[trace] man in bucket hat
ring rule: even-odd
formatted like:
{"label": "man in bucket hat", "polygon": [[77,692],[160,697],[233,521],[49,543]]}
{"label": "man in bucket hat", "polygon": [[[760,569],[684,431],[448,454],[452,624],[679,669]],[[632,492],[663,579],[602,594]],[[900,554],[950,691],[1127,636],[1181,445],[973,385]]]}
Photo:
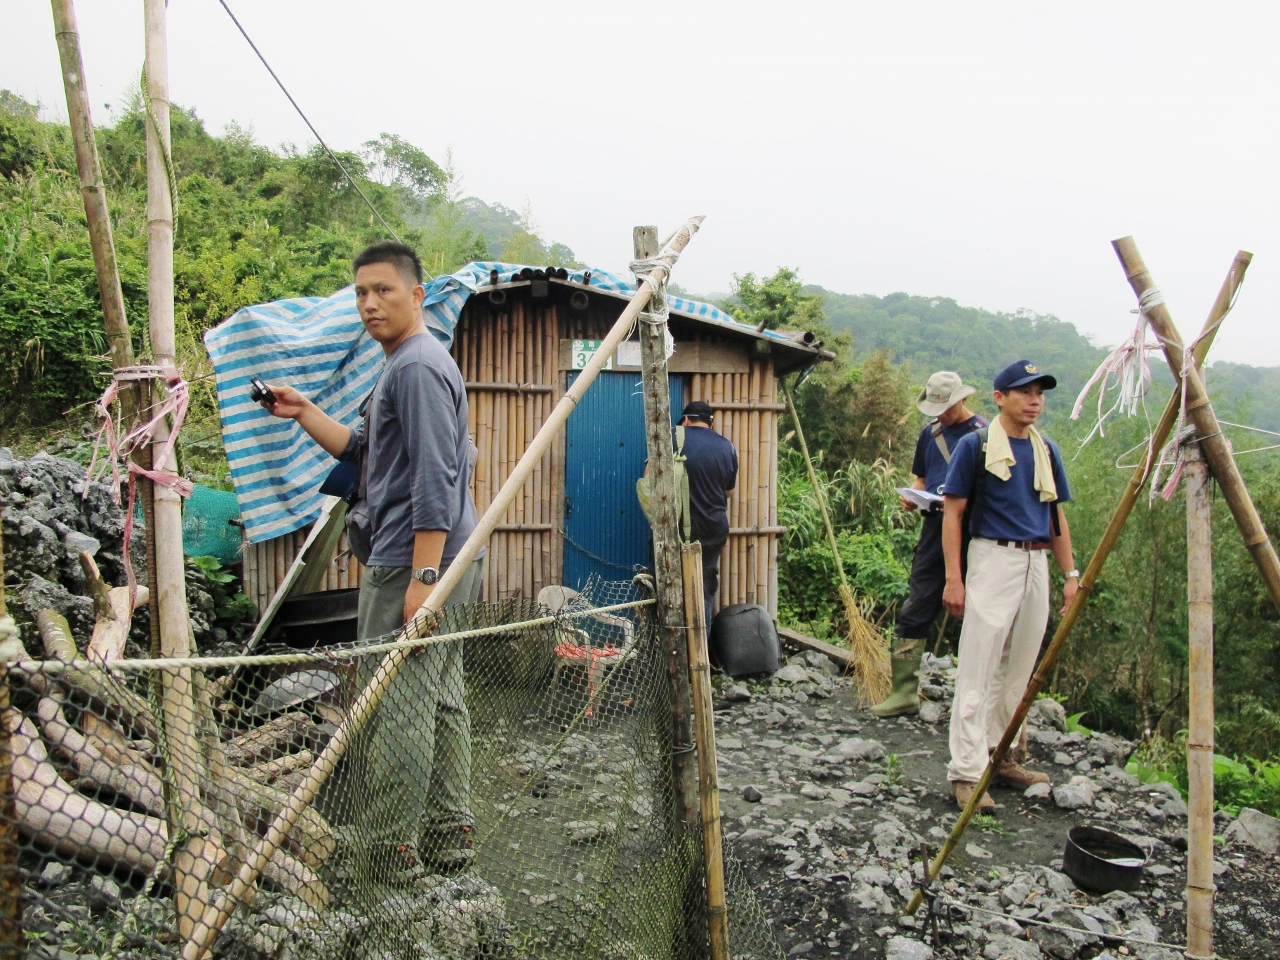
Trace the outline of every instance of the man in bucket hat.
{"label": "man in bucket hat", "polygon": [[[893,689],[887,698],[869,709],[876,717],[887,718],[918,713],[919,666],[933,622],[941,609],[945,575],[942,541],[942,501],[923,510],[921,533],[915,549],[909,584],[909,593],[898,617],[892,661]],[[917,400],[917,408],[931,419],[918,436],[912,469],[912,488],[941,496],[953,448],[968,434],[988,425],[986,420],[970,411],[965,402],[977,389],[962,383],[961,377],[950,370],[933,373]],[[902,507],[909,511],[920,509],[915,502],[903,496]]]}
{"label": "man in bucket hat", "polygon": [[[1034,425],[1043,410],[1045,392],[1056,387],[1056,380],[1028,360],[1019,360],[1002,370],[994,380],[994,400],[1001,414],[989,427],[962,439],[954,451],[944,489],[943,545],[946,570],[943,604],[952,616],[963,617],[956,684],[950,726],[948,775],[956,803],[965,806],[1027,687],[1048,621],[1050,592],[1047,553],[1051,551],[1066,577],[1064,592],[1067,606],[1079,588],[1069,529],[1061,505],[1071,497],[1057,444],[1040,434]],[[1049,779],[1007,758],[994,772],[993,783],[1022,789]],[[966,508],[968,512],[967,572],[962,572],[961,558]],[[981,809],[995,805],[985,793],[978,802]]]}

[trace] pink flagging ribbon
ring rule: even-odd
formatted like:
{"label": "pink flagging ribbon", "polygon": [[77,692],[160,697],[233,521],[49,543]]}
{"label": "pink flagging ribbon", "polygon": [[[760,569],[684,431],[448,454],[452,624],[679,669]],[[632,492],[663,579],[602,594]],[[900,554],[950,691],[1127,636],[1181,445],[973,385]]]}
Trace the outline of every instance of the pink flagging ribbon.
{"label": "pink flagging ribbon", "polygon": [[[1087,396],[1095,385],[1099,386],[1096,425],[1086,438],[1085,443],[1096,433],[1105,437],[1105,420],[1117,412],[1123,412],[1129,416],[1136,415],[1138,402],[1147,393],[1153,378],[1146,357],[1147,352],[1159,349],[1159,344],[1146,341],[1147,320],[1140,311],[1133,334],[1110,353],[1103,361],[1078,395],[1071,414],[1073,420],[1079,419]],[[1111,408],[1104,411],[1105,397],[1113,376],[1119,395]]]}
{"label": "pink flagging ribbon", "polygon": [[[98,480],[107,470],[107,466],[98,467],[99,447],[106,443],[111,479],[111,492],[114,502],[120,503],[121,463],[127,464],[127,504],[125,510],[123,561],[130,591],[130,610],[136,602],[137,585],[130,557],[130,544],[134,521],[137,476],[142,475],[187,497],[195,490],[193,482],[161,467],[144,468],[133,460],[134,452],[150,445],[159,426],[165,417],[172,417],[171,429],[158,458],[161,465],[169,462],[189,405],[189,387],[176,369],[145,366],[119,368],[95,406],[103,423],[95,439],[93,454],[87,473],[88,480]],[[149,409],[153,416],[121,437],[119,425],[112,415],[111,407],[117,400],[121,381],[161,379],[167,388],[164,398]]]}

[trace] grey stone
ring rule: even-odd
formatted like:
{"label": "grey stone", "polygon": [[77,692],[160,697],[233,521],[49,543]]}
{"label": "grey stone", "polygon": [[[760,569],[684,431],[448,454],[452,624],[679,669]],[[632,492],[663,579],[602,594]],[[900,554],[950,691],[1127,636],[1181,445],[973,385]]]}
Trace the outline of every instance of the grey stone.
{"label": "grey stone", "polygon": [[106,908],[115,904],[120,899],[120,887],[113,879],[96,875],[89,879],[89,898],[91,905],[101,908]]}
{"label": "grey stone", "polygon": [[896,915],[897,911],[891,899],[879,886],[864,883],[850,893],[849,898],[852,904],[861,910],[884,916]]}
{"label": "grey stone", "polygon": [[877,759],[885,754],[884,746],[879,741],[854,737],[842,740],[828,751],[828,756],[838,759],[861,760],[868,760]]}
{"label": "grey stone", "polygon": [[91,536],[73,531],[64,534],[63,541],[64,547],[69,555],[78,558],[81,553],[86,551],[95,556],[102,547],[99,540]]}
{"label": "grey stone", "polygon": [[983,956],[986,960],[1041,960],[1043,955],[1039,947],[1034,943],[1001,934],[997,934],[992,937],[984,949]]}
{"label": "grey stone", "polygon": [[779,681],[790,683],[798,683],[807,681],[809,679],[808,674],[803,666],[799,664],[788,663],[773,674],[773,679]]}
{"label": "grey stone", "polygon": [[828,677],[840,676],[841,669],[824,654],[817,651],[806,651],[801,655],[807,665]]}
{"label": "grey stone", "polygon": [[893,879],[886,868],[877,864],[869,864],[859,869],[854,875],[854,879],[870,884],[883,887],[892,885]]}
{"label": "grey stone", "polygon": [[1069,754],[1059,751],[1054,754],[1053,761],[1056,764],[1062,766],[1073,766],[1075,761]]}
{"label": "grey stone", "polygon": [[1266,854],[1274,855],[1280,852],[1280,820],[1252,808],[1245,808],[1240,811],[1238,818],[1225,829],[1224,836],[1227,841],[1246,844]]}
{"label": "grey stone", "polygon": [[742,798],[749,803],[757,803],[761,801],[762,797],[761,791],[753,785],[746,785],[742,791]]}
{"label": "grey stone", "polygon": [[999,895],[1002,903],[1007,906],[1021,906],[1030,895],[1030,887],[1023,883],[1016,882],[1007,885],[1002,888]]}
{"label": "grey stone", "polygon": [[[1098,944],[1100,940],[1096,934],[1087,928],[1081,914],[1063,904],[1052,904],[1041,911],[1041,918],[1055,924],[1053,928],[1031,924],[1027,936],[1039,943],[1043,952],[1060,960],[1072,960],[1086,947]],[[1076,928],[1073,930],[1064,930],[1059,927]]]}
{"label": "grey stone", "polygon": [[735,840],[736,844],[752,843],[768,839],[771,835],[768,831],[758,828],[750,828],[739,835]]}
{"label": "grey stone", "polygon": [[1182,800],[1182,794],[1174,784],[1161,780],[1143,786],[1143,791],[1152,794],[1159,794],[1170,799]]}
{"label": "grey stone", "polygon": [[1053,797],[1055,804],[1061,809],[1080,809],[1092,806],[1096,795],[1096,785],[1086,776],[1074,776],[1068,783],[1054,788]]}
{"label": "grey stone", "polygon": [[943,703],[926,700],[920,702],[918,717],[922,722],[935,725],[946,721],[948,711]]}
{"label": "grey stone", "polygon": [[873,797],[880,792],[880,787],[876,784],[864,780],[862,781],[853,781],[843,784],[843,788],[855,796]]}
{"label": "grey stone", "polygon": [[617,831],[614,823],[610,821],[570,821],[565,824],[565,831],[569,837],[571,842],[578,843],[592,842],[601,838],[611,836]]}
{"label": "grey stone", "polygon": [[721,693],[722,699],[729,702],[749,702],[752,698],[752,694],[748,686],[743,683],[730,683],[725,685]]}
{"label": "grey stone", "polygon": [[1188,807],[1185,801],[1181,797],[1168,799],[1161,808],[1166,816],[1179,817],[1186,817],[1188,814]]}
{"label": "grey stone", "polygon": [[1051,894],[1059,896],[1070,896],[1075,889],[1074,884],[1070,877],[1056,869],[1048,868],[1043,868],[1039,873],[1039,880]]}
{"label": "grey stone", "polygon": [[744,745],[741,739],[729,737],[717,737],[716,742],[717,748],[729,751],[742,750]]}
{"label": "grey stone", "polygon": [[813,951],[815,946],[812,941],[804,941],[792,947],[788,952],[788,956],[804,956],[809,954]]}
{"label": "grey stone", "polygon": [[809,799],[820,800],[827,798],[829,791],[825,788],[819,786],[813,783],[807,782],[800,788],[800,795]]}
{"label": "grey stone", "polygon": [[1148,875],[1158,878],[1161,878],[1172,875],[1177,872],[1170,867],[1162,864],[1157,863],[1149,865],[1145,868]]}
{"label": "grey stone", "polygon": [[1028,719],[1032,724],[1036,724],[1051,728],[1066,733],[1066,714],[1062,704],[1051,698],[1046,698],[1037,699],[1032,705],[1028,713]]}
{"label": "grey stone", "polygon": [[47,886],[57,886],[68,882],[72,876],[72,870],[68,865],[55,861],[50,861],[45,866],[40,875],[40,881]]}
{"label": "grey stone", "polygon": [[987,859],[992,857],[992,854],[984,848],[974,843],[968,843],[965,848],[965,852],[971,857],[978,859]]}
{"label": "grey stone", "polygon": [[1045,782],[1033,784],[1024,791],[1024,797],[1031,799],[1046,799],[1050,797],[1052,793],[1052,784]]}
{"label": "grey stone", "polygon": [[899,935],[890,938],[886,945],[885,960],[933,960],[935,955],[932,948],[920,940]]}
{"label": "grey stone", "polygon": [[1002,935],[1013,938],[1019,938],[1023,936],[1023,929],[1015,920],[1006,916],[996,915],[988,918],[985,922],[986,929],[997,935]]}

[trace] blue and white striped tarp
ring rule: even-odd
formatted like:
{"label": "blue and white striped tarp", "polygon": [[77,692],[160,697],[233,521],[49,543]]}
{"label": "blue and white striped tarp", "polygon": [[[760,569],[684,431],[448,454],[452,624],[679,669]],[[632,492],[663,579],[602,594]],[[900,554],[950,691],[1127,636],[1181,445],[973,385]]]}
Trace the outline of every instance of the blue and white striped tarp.
{"label": "blue and white striped tarp", "polygon": [[[353,286],[326,297],[297,298],[244,308],[205,334],[205,343],[213,363],[224,444],[247,538],[255,543],[298,530],[318,517],[322,500],[318,489],[335,463],[294,421],[274,418],[249,397],[249,377],[291,385],[307,395],[328,415],[349,426],[357,424],[359,403],[372,390],[383,365],[382,347],[366,334],[358,316]],[[471,262],[453,274],[438,277],[426,285],[424,312],[427,329],[448,347],[465,302],[478,287],[489,285],[491,271],[497,269],[500,283],[512,281],[525,266],[491,262]],[[741,327],[729,315],[709,304],[669,295],[669,309],[685,315]],[[627,296],[635,290],[635,281],[605,271],[591,270],[590,287]],[[571,270],[568,279],[582,284],[585,271]]]}

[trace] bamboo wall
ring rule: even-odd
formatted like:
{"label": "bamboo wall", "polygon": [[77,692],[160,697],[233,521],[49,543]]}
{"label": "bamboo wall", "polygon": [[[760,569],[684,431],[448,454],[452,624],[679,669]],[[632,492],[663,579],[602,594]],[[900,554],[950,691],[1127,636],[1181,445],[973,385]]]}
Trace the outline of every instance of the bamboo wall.
{"label": "bamboo wall", "polygon": [[[312,525],[308,525],[300,530],[267,541],[244,544],[242,575],[244,593],[255,603],[260,612],[266,609],[297,555],[302,549]],[[363,566],[348,552],[346,536],[344,532],[334,556],[330,561],[319,591],[327,591],[359,587]]]}
{"label": "bamboo wall", "polygon": [[[506,303],[498,307],[479,297],[469,304],[459,323],[452,352],[466,382],[469,404],[468,428],[480,451],[472,487],[478,512],[483,514],[563,392],[562,377],[558,376],[560,334],[557,304],[548,299],[530,300],[526,291],[513,291]],[[562,445],[546,454],[490,539],[485,571],[486,598],[534,597],[543,586],[558,582],[561,558],[557,517],[558,465],[563,463]]]}
{"label": "bamboo wall", "polygon": [[[546,298],[531,298],[529,288],[510,289],[505,304],[494,304],[485,296],[474,296],[462,313],[452,350],[468,389],[469,429],[480,451],[472,486],[477,508],[482,514],[566,388],[568,371],[562,361],[562,342],[574,339],[602,339],[621,311],[621,301],[594,295],[585,310],[572,309],[554,287]],[[673,360],[673,370],[685,378],[685,400],[705,400],[716,410],[716,429],[732,441],[739,454],[739,482],[729,503],[730,537],[722,556],[719,607],[735,603],[759,603],[777,617],[777,544],[783,531],[777,520],[777,422],[782,409],[772,357],[754,353],[740,341],[726,340],[688,320],[672,317],[672,330],[679,344],[699,340],[735,357],[735,363],[709,362],[718,372],[682,370]],[[485,598],[534,597],[542,587],[560,582],[562,567],[564,440],[563,431],[489,540],[485,577]],[[264,610],[305,540],[309,527],[271,541],[244,545],[245,593]],[[337,559],[330,561],[322,591],[359,586],[361,566],[345,552],[345,537]],[[686,365],[694,351],[684,352]]]}
{"label": "bamboo wall", "polygon": [[729,502],[730,536],[721,558],[721,588],[716,609],[736,602],[764,605],[775,618],[777,614],[777,545],[784,528],[778,526],[777,505],[777,473],[778,415],[786,406],[777,402],[778,390],[772,359],[752,360],[749,374],[690,374],[690,399],[708,402],[715,412],[716,429],[732,442],[739,455],[738,484]]}

